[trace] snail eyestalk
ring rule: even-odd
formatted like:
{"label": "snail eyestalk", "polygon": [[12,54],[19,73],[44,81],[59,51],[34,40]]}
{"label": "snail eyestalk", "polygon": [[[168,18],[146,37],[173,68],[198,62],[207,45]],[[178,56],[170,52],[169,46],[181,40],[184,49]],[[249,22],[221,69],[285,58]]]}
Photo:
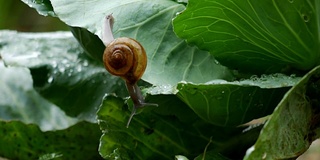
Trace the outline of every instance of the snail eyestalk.
{"label": "snail eyestalk", "polygon": [[112,29],[113,24],[114,20],[112,15],[108,15],[104,21],[104,25],[102,37],[103,43],[105,44],[106,48],[103,55],[103,61],[106,69],[110,74],[121,77],[126,82],[126,86],[134,105],[132,111],[127,124],[127,129],[133,117],[136,113],[137,109],[142,108],[146,106],[159,106],[156,104],[146,103],[140,89],[137,84],[138,80],[142,77],[147,65],[147,58],[146,53],[142,45],[137,41],[131,38],[122,37],[115,39],[113,38]]}
{"label": "snail eyestalk", "polygon": [[114,21],[114,19],[112,15],[112,14],[108,15],[107,15],[104,20],[102,32],[102,40],[105,46],[106,46],[114,40],[114,38],[112,32],[113,25]]}

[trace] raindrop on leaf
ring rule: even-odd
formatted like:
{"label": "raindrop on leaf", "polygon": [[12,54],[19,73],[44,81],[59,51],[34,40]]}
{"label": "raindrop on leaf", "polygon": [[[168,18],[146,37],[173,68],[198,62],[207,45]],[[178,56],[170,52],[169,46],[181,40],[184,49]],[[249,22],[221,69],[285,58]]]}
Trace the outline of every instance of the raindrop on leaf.
{"label": "raindrop on leaf", "polygon": [[88,66],[88,61],[85,60],[83,63],[83,66]]}
{"label": "raindrop on leaf", "polygon": [[303,20],[305,21],[303,22],[309,22],[310,18],[308,15],[304,14],[301,15]]}
{"label": "raindrop on leaf", "polygon": [[76,69],[78,71],[76,72],[81,72],[82,70],[82,66],[80,65],[78,65]]}
{"label": "raindrop on leaf", "polygon": [[65,68],[63,67],[59,67],[59,71],[62,73],[65,72]]}
{"label": "raindrop on leaf", "polygon": [[50,76],[48,79],[48,83],[52,83],[54,79],[53,76]]}

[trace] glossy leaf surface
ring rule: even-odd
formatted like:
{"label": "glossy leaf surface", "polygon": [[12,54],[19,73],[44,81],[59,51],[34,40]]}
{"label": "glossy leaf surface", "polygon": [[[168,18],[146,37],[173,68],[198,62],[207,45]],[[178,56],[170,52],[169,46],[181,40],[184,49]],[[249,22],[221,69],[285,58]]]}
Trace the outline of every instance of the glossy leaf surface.
{"label": "glossy leaf surface", "polygon": [[[105,96],[103,103],[98,112],[98,121],[104,134],[101,138],[99,152],[106,159],[113,159],[116,157],[123,159],[173,159],[175,155],[184,155],[191,158],[198,156],[197,154],[201,153],[208,142],[210,136],[215,135],[212,141],[212,146],[221,146],[228,140],[230,136],[236,135],[241,133],[241,129],[235,128],[221,128],[207,123],[196,117],[188,121],[181,119],[176,116],[178,114],[184,114],[188,113],[189,108],[182,103],[179,107],[176,103],[170,103],[178,100],[172,96],[166,97],[166,102],[163,104],[161,100],[155,101],[159,104],[159,108],[147,108],[141,113],[135,116],[130,124],[129,128],[126,128],[126,124],[130,114],[129,110],[123,99],[112,96]],[[166,114],[163,113],[162,108],[172,108],[172,110],[166,110]],[[181,108],[181,113],[177,113],[175,108]]]}
{"label": "glossy leaf surface", "polygon": [[286,70],[290,67],[303,70],[309,70],[320,64],[320,38],[319,34],[320,22],[319,12],[320,8],[317,0],[290,0],[276,1],[264,0],[260,1],[250,0],[239,0],[235,1],[231,0],[208,0],[204,1],[190,0],[186,10],[179,14],[174,20],[174,30],[179,37],[186,39],[188,43],[197,45],[199,48],[210,51],[220,63],[226,66],[248,72],[263,73],[278,72],[282,72]]}
{"label": "glossy leaf surface", "polygon": [[172,29],[171,19],[175,16],[176,13],[184,9],[184,5],[169,0],[151,1],[145,0],[141,1],[137,0],[125,0],[120,2],[115,1],[96,0],[89,2],[81,0],[71,3],[61,0],[51,0],[55,12],[60,19],[70,26],[77,27],[73,29],[75,35],[92,57],[102,57],[102,52],[97,52],[91,47],[95,46],[100,49],[104,47],[100,40],[92,36],[79,27],[87,29],[91,32],[100,37],[103,24],[103,20],[106,15],[112,14],[115,19],[113,30],[114,37],[128,37],[136,39],[144,46],[148,56],[148,64],[147,69],[142,79],[152,84],[157,85],[169,84],[174,85],[182,80],[196,82],[205,82],[214,79],[231,79],[232,77],[228,69],[218,64],[212,56],[206,52],[193,47],[188,46],[184,41],[176,37]]}
{"label": "glossy leaf surface", "polygon": [[245,80],[237,82],[229,82],[218,80],[205,84],[180,83],[177,87],[178,91],[177,96],[183,101],[200,117],[210,123],[221,126],[237,126],[257,118],[263,117],[271,113],[280,101],[287,90],[299,80],[299,78],[293,78],[282,75],[274,76],[266,76],[259,79],[258,77],[250,80]]}
{"label": "glossy leaf surface", "polygon": [[295,158],[307,150],[313,140],[314,140],[320,136],[319,131],[319,126],[320,122],[318,118],[319,116],[319,96],[320,91],[319,87],[320,73],[320,66],[311,71],[305,76],[302,79],[298,84],[288,91],[283,99],[279,104],[262,130],[258,140],[253,147],[252,147],[247,151],[246,160],[263,159],[286,159]]}
{"label": "glossy leaf surface", "polygon": [[30,123],[37,124],[42,130],[63,129],[73,124],[78,120],[66,116],[64,112],[51,103],[46,100],[40,96],[32,86],[33,82],[30,72],[27,68],[21,67],[5,67],[2,60],[0,58],[0,119],[9,121],[10,120],[19,120],[25,123]]}
{"label": "glossy leaf surface", "polygon": [[69,115],[74,116],[78,116],[83,119],[94,121],[96,111],[101,102],[101,100],[105,93],[116,93],[122,96],[128,95],[126,89],[122,80],[107,73],[107,72],[100,63],[95,61],[86,55],[73,37],[71,33],[67,32],[46,33],[30,34],[5,31],[0,33],[0,43],[4,45],[0,49],[1,55],[7,66],[14,66],[27,67],[30,69],[32,77],[34,81],[34,86],[40,93],[43,96],[60,107]]}

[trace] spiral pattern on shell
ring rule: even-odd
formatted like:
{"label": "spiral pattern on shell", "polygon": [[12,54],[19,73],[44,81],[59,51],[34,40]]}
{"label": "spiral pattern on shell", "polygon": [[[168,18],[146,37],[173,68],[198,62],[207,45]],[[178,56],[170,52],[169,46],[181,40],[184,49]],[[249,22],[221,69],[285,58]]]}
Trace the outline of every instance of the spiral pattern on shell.
{"label": "spiral pattern on shell", "polygon": [[106,70],[108,70],[111,74],[122,77],[124,79],[128,82],[132,84],[136,83],[142,76],[146,68],[147,64],[147,58],[146,53],[144,49],[140,43],[133,39],[125,37],[121,37],[116,39],[109,44],[108,45],[105,50],[103,55],[103,59]]}

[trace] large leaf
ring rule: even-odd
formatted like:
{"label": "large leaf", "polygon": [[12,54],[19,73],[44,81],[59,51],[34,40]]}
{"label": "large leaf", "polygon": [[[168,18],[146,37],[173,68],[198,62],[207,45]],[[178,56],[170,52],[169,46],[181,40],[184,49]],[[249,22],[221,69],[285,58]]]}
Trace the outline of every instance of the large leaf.
{"label": "large leaf", "polygon": [[172,1],[164,0],[154,1],[142,0],[134,0],[114,1],[96,0],[88,2],[84,0],[75,1],[72,3],[62,0],[50,0],[55,12],[60,19],[71,26],[76,27],[73,32],[82,44],[86,51],[90,51],[91,56],[101,58],[102,52],[93,51],[95,46],[99,50],[104,47],[100,40],[95,36],[91,35],[81,28],[87,29],[99,37],[101,35],[102,23],[105,16],[112,13],[115,18],[115,23],[113,28],[115,37],[121,37],[119,36],[130,37],[136,39],[145,47],[148,55],[148,67],[142,79],[152,84],[175,84],[182,80],[196,82],[205,82],[214,79],[231,79],[230,71],[216,62],[213,56],[204,51],[201,51],[195,47],[190,47],[182,40],[176,37],[172,29],[171,20],[176,13],[184,9],[184,5]]}
{"label": "large leaf", "polygon": [[237,126],[252,120],[253,119],[265,116],[272,113],[273,110],[280,101],[287,90],[299,80],[299,78],[295,78],[276,74],[278,75],[264,76],[260,78],[256,77],[252,77],[252,79],[239,81],[240,82],[229,82],[218,80],[205,84],[179,83],[177,87],[178,91],[177,95],[183,101],[200,117],[210,123],[221,126]]}
{"label": "large leaf", "polygon": [[0,157],[4,157],[10,159],[51,159],[55,158],[64,159],[102,159],[97,151],[98,147],[98,143],[101,133],[97,124],[93,124],[86,122],[81,122],[71,127],[64,130],[53,131],[43,132],[35,125],[27,125],[18,121],[5,122],[1,121],[0,124],[0,145]]}
{"label": "large leaf", "polygon": [[258,73],[273,72],[280,72],[289,67],[305,70],[309,70],[320,63],[320,28],[319,4],[317,0],[285,0],[281,1],[269,0],[262,0],[258,1],[254,0],[208,0],[204,1],[190,0],[186,10],[178,15],[174,20],[174,29],[178,36],[187,40],[188,43],[195,44],[200,48],[208,51],[215,56],[216,59],[224,65],[244,71],[249,71]]}
{"label": "large leaf", "polygon": [[43,130],[48,130],[66,128],[72,124],[77,120],[69,118],[65,114],[65,113],[58,108],[41,97],[34,89],[32,85],[33,82],[31,77],[30,72],[27,68],[17,67],[5,67],[2,60],[0,58],[0,119],[5,120],[19,120],[25,123],[31,123],[36,124]]}
{"label": "large leaf", "polygon": [[40,93],[43,96],[63,109],[68,115],[81,117],[90,120],[94,120],[96,111],[105,93],[115,93],[121,96],[125,96],[127,95],[125,87],[122,80],[107,73],[107,72],[100,63],[93,60],[85,54],[74,38],[71,33],[66,32],[46,33],[18,33],[10,31],[2,31],[0,34],[0,42],[1,46],[0,51],[4,61],[9,66],[21,66],[30,68],[35,87]]}
{"label": "large leaf", "polygon": [[298,84],[288,91],[273,113],[261,132],[259,138],[253,147],[248,150],[246,157],[247,160],[254,159],[287,159],[296,158],[309,148],[311,142],[320,136],[319,131],[320,127],[319,114],[319,110],[320,104],[319,100],[320,92],[319,84],[320,80],[320,67],[317,67],[304,76]]}
{"label": "large leaf", "polygon": [[[101,139],[99,151],[102,156],[107,159],[113,159],[116,157],[123,159],[173,159],[175,155],[184,155],[193,158],[202,153],[207,143],[211,142],[211,147],[220,148],[227,143],[231,137],[242,133],[240,128],[222,128],[207,123],[196,117],[195,118],[191,112],[192,121],[187,121],[176,116],[178,114],[188,114],[190,109],[182,103],[170,103],[180,101],[174,96],[167,95],[166,100],[160,99],[156,101],[159,105],[159,107],[146,111],[146,110],[133,118],[129,128],[126,128],[126,124],[130,114],[129,110],[123,99],[112,96],[106,96],[98,112],[98,121],[104,134]],[[178,107],[181,111],[180,113],[176,113]],[[164,114],[162,110],[166,110],[167,114]],[[244,145],[248,141],[243,141]],[[173,109],[168,111],[167,108]]]}

